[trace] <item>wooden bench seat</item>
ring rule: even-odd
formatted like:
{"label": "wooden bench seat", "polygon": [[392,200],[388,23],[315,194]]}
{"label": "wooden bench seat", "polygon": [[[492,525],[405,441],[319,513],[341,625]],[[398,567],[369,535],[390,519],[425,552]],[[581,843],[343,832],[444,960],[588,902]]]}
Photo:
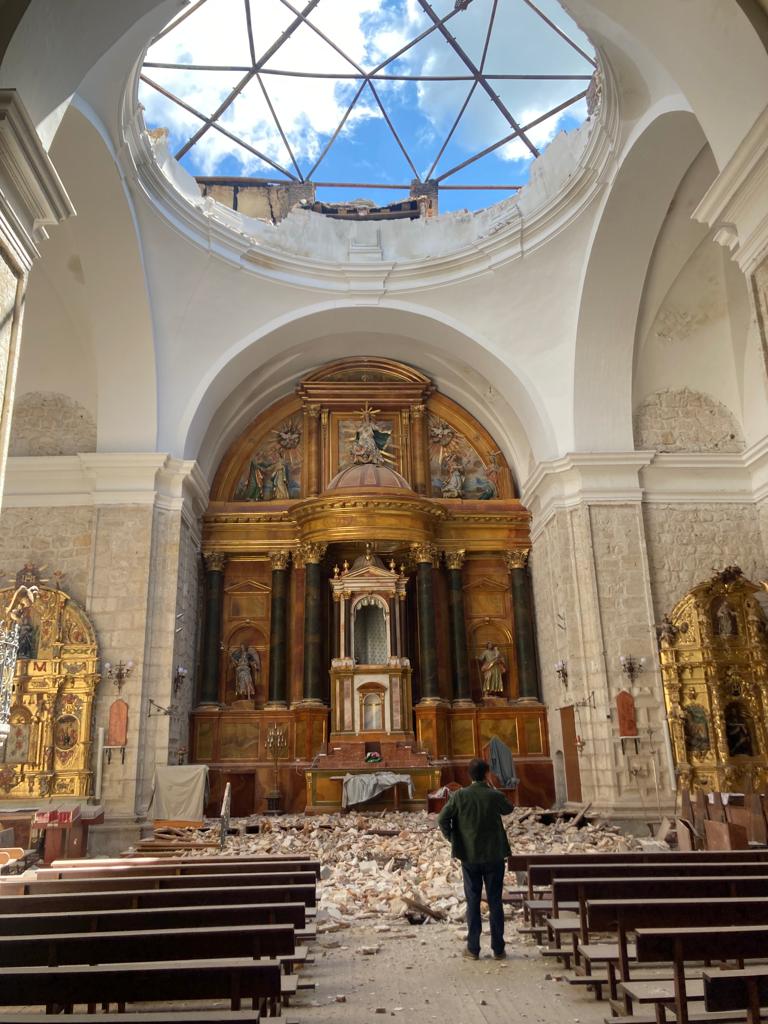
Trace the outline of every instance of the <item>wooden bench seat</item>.
{"label": "wooden bench seat", "polygon": [[[210,886],[156,886],[144,879],[124,879],[125,888],[73,890],[65,883],[44,881],[42,890],[29,883],[23,887],[24,892],[13,892],[0,887],[0,913],[45,913],[49,909],[76,910],[89,906],[111,907],[176,906],[191,906],[209,903],[263,903],[302,902],[308,909],[316,905],[317,894],[314,881],[307,885],[251,885],[225,884]],[[51,900],[46,904],[39,902],[36,907],[30,900],[45,900]],[[166,879],[165,882],[185,882],[187,879]]]}
{"label": "wooden bench seat", "polygon": [[[172,1011],[138,1010],[120,1015],[122,1024],[259,1024],[261,1016],[257,1010],[232,1010],[228,1009],[200,1010],[179,1009]],[[52,1015],[35,1013],[17,1013],[7,1012],[0,1006],[0,1024],[51,1024]],[[92,1014],[74,1013],[66,1015],[66,1024],[97,1024],[100,1016]]]}
{"label": "wooden bench seat", "polygon": [[[245,898],[236,895],[248,893],[250,902],[280,902],[301,901],[308,907],[316,907],[316,887],[313,877],[311,882],[267,883],[262,884],[251,882],[252,876],[242,876],[245,880],[242,884],[232,883],[232,876],[193,876],[185,877],[123,879],[115,880],[54,881],[37,883],[24,878],[3,883],[0,887],[0,910],[6,907],[5,900],[18,896],[75,896],[70,904],[74,909],[82,905],[83,898],[90,894],[103,895],[111,892],[145,894],[154,891],[158,893],[174,892],[179,903],[246,902]],[[226,898],[212,897],[219,891],[228,894]],[[198,891],[202,897],[195,896]]]}
{"label": "wooden bench seat", "polygon": [[[674,980],[673,1005],[676,1019],[687,1024],[688,1012],[687,980],[685,970],[686,961],[741,961],[764,957],[768,951],[768,926],[723,926],[715,927],[636,929],[637,962],[653,962],[664,961],[672,963]],[[657,1019],[664,1020],[665,1006],[670,1000],[660,1000],[657,1004]]]}
{"label": "wooden bench seat", "polygon": [[706,1010],[711,1013],[733,1012],[746,1013],[747,1024],[757,1024],[767,1016],[762,1013],[761,1008],[768,1006],[768,967],[748,967],[739,970],[711,972],[705,970],[703,978],[705,1005]]}
{"label": "wooden bench seat", "polygon": [[283,977],[279,964],[238,958],[176,962],[91,965],[44,967],[0,968],[0,990],[5,1006],[33,1006],[37,1005],[69,1007],[77,1005],[229,999],[232,1009],[240,1009],[242,999],[250,999],[255,1008],[278,1015],[283,998],[283,981],[290,983],[286,988],[296,990],[296,976]]}
{"label": "wooden bench seat", "polygon": [[49,934],[83,932],[87,933],[136,930],[231,926],[250,924],[269,925],[292,925],[298,939],[307,934],[305,909],[302,903],[281,903],[277,904],[254,904],[213,906],[153,908],[130,910],[101,910],[36,914],[0,914],[0,935]]}
{"label": "wooden bench seat", "polygon": [[268,872],[176,875],[154,875],[132,877],[120,875],[114,877],[92,878],[40,879],[26,875],[0,879],[0,898],[4,895],[20,895],[29,893],[80,892],[138,889],[190,888],[240,885],[247,886],[315,886],[316,878],[313,872],[290,871],[277,873]]}
{"label": "wooden bench seat", "polygon": [[319,879],[319,862],[301,861],[211,862],[206,858],[188,859],[170,862],[146,864],[119,864],[103,866],[97,862],[84,861],[75,866],[53,866],[36,870],[37,879],[106,878],[214,874],[277,874],[284,875],[294,872],[310,872]]}
{"label": "wooden bench seat", "polygon": [[[172,959],[178,961],[205,959],[254,957],[276,957],[294,954],[296,949],[293,925],[249,925],[206,928],[51,934],[11,936],[0,936],[0,963],[5,967],[48,966],[83,964],[143,962],[149,960],[156,962]],[[0,989],[0,1002],[4,995]]]}

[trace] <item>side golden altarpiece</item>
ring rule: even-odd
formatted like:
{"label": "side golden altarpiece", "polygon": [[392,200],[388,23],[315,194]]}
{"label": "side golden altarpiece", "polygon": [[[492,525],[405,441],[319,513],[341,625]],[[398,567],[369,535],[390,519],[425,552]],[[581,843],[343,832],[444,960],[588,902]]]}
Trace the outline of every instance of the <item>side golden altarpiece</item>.
{"label": "side golden altarpiece", "polygon": [[1,799],[24,800],[55,797],[87,797],[92,791],[91,751],[94,698],[99,681],[97,644],[93,627],[84,611],[63,590],[45,586],[33,566],[25,566],[17,576],[16,586],[0,590],[0,608],[7,608],[19,585],[37,588],[35,601],[25,608],[19,623],[19,643],[10,704],[10,729],[0,767],[0,795]]}
{"label": "side golden altarpiece", "polygon": [[286,733],[280,780],[285,809],[337,809],[344,772],[369,770],[367,760],[380,755],[380,766],[411,774],[417,808],[436,784],[464,778],[466,764],[496,734],[512,749],[523,784],[523,800],[546,804],[554,794],[545,707],[540,702],[527,557],[530,545],[529,514],[521,504],[500,447],[476,419],[442,393],[417,369],[382,358],[359,358],[322,366],[259,416],[229,448],[214,479],[203,532],[206,585],[200,699],[192,715],[191,759],[211,766],[212,808],[226,782],[231,782],[234,814],[261,810],[274,776],[266,743],[271,729]]}
{"label": "side golden altarpiece", "polygon": [[768,595],[764,587],[747,580],[737,566],[730,566],[696,587],[680,601],[659,628],[660,661],[673,755],[680,789],[729,792],[765,792],[768,787]]}

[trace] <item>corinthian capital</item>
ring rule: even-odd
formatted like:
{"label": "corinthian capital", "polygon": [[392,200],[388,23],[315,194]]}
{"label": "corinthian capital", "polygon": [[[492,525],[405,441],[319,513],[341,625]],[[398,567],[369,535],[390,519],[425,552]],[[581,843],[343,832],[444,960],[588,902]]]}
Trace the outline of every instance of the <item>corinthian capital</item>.
{"label": "corinthian capital", "polygon": [[287,567],[290,554],[288,550],[270,551],[269,556],[272,570],[285,570]]}
{"label": "corinthian capital", "polygon": [[518,570],[525,569],[527,565],[530,548],[522,548],[505,552],[504,557],[506,565],[509,570]]}
{"label": "corinthian capital", "polygon": [[203,556],[205,567],[207,572],[223,572],[226,561],[226,554],[222,552],[217,552],[203,552]]}
{"label": "corinthian capital", "polygon": [[444,552],[446,567],[450,570],[460,570],[464,564],[466,553],[464,549],[456,551],[448,551]]}
{"label": "corinthian capital", "polygon": [[297,568],[302,568],[308,564],[319,564],[324,556],[327,549],[327,544],[323,543],[305,541],[300,543],[297,549],[294,553],[294,563]]}
{"label": "corinthian capital", "polygon": [[410,551],[414,562],[419,563],[429,562],[434,566],[438,565],[439,555],[438,549],[433,543],[415,542],[410,545]]}

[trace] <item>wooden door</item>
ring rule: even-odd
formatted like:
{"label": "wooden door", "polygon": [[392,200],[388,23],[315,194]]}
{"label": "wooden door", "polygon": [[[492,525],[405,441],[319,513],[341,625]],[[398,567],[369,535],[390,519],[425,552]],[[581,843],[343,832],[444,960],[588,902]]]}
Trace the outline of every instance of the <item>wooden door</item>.
{"label": "wooden door", "polygon": [[560,708],[564,763],[564,767],[566,782],[567,796],[568,802],[581,802],[582,795],[576,732],[575,713],[573,705]]}

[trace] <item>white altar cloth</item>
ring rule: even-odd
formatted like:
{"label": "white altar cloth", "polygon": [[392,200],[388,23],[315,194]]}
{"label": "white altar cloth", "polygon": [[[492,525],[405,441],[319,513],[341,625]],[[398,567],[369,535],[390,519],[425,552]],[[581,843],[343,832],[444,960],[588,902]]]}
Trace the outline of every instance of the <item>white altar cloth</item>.
{"label": "white altar cloth", "polygon": [[414,787],[410,775],[400,774],[386,771],[372,773],[358,774],[346,774],[342,780],[342,808],[368,801],[382,792],[400,783],[407,784],[409,798],[413,798]]}

